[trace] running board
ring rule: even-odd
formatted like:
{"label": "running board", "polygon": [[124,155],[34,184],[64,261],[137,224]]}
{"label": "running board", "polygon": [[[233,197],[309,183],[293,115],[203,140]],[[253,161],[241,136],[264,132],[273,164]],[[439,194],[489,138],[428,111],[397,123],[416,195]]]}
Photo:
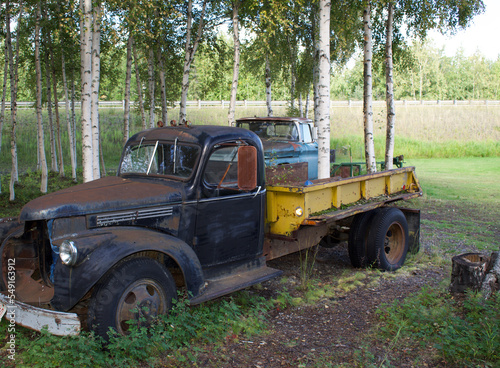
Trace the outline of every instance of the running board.
{"label": "running board", "polygon": [[282,270],[278,270],[265,266],[264,266],[245,272],[232,273],[225,277],[221,278],[207,280],[207,285],[202,294],[189,300],[191,305],[196,305],[215,298],[243,289],[252,285],[266,281],[282,274]]}

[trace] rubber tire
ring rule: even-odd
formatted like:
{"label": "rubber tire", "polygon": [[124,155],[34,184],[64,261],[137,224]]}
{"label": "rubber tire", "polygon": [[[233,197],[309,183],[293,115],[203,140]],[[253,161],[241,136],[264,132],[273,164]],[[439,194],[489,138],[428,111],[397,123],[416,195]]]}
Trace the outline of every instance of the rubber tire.
{"label": "rubber tire", "polygon": [[[168,312],[172,306],[172,300],[176,298],[176,287],[172,276],[166,268],[152,258],[133,258],[123,262],[112,268],[99,282],[94,289],[88,309],[88,327],[98,335],[102,337],[107,341],[109,326],[120,334],[126,335],[128,326],[123,318],[128,314],[134,315],[131,319],[136,320],[138,325],[148,327],[154,317]],[[137,303],[137,296],[141,297],[141,291],[144,298]],[[147,320],[139,322],[140,315]],[[127,312],[134,309],[139,309],[139,312]],[[132,306],[127,308],[127,303]]]}
{"label": "rubber tire", "polygon": [[350,260],[353,267],[358,268],[366,268],[369,264],[367,256],[367,244],[369,231],[371,222],[374,217],[379,212],[378,208],[373,210],[355,215],[350,227],[348,242],[348,251]]}
{"label": "rubber tire", "polygon": [[403,266],[409,247],[409,236],[407,220],[402,211],[397,208],[391,207],[387,207],[380,210],[374,218],[372,219],[368,236],[367,253],[369,262],[380,269],[388,271],[394,271]]}

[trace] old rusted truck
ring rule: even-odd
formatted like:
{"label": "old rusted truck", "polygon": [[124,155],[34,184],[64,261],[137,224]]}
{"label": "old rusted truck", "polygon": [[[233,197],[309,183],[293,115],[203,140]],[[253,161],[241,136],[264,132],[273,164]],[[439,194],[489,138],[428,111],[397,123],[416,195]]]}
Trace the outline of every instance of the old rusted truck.
{"label": "old rusted truck", "polygon": [[329,247],[347,239],[350,259],[355,267],[373,265],[386,270],[395,270],[403,265],[407,252],[418,251],[419,211],[390,206],[394,202],[422,195],[413,168],[404,168],[346,179],[334,178],[310,181],[294,174],[293,167],[267,179],[273,185],[266,185],[266,167],[261,140],[251,131],[234,127],[202,126],[154,128],[138,133],[129,140],[124,148],[117,176],[107,177],[43,196],[26,204],[17,219],[0,219],[0,261],[1,273],[0,314],[7,314],[10,321],[36,330],[46,327],[50,333],[61,335],[77,334],[84,327],[106,338],[109,326],[126,335],[130,320],[146,325],[157,315],[167,313],[181,287],[194,305],[278,276],[280,271],[267,266],[265,261],[320,244]]}
{"label": "old rusted truck", "polygon": [[271,166],[304,162],[307,163],[308,178],[312,180],[318,178],[318,145],[316,141],[317,137],[317,129],[311,119],[300,117],[244,117],[236,120],[236,126],[251,130],[258,135],[263,144],[264,151],[264,155],[266,166]]}

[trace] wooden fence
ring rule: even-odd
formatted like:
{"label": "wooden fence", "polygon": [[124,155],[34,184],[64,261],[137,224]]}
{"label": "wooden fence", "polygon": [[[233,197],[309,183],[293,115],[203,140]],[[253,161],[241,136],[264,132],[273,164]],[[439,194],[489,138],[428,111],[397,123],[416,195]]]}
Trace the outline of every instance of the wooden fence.
{"label": "wooden fence", "polygon": [[[500,106],[500,100],[399,100],[395,102],[396,106]],[[191,100],[187,102],[187,108],[201,108],[212,107],[229,108],[229,101],[225,100],[213,101]],[[331,101],[329,105],[333,108],[338,107],[363,107],[363,101],[357,100],[348,100],[344,101]],[[266,107],[266,101],[249,101],[245,100],[236,102],[236,106],[245,107]],[[124,101],[99,101],[99,108],[124,108]],[[35,102],[17,102],[18,108],[35,108]],[[289,101],[272,101],[272,107],[285,107],[289,106]],[[373,101],[373,106],[385,106],[386,101]],[[168,107],[173,108],[178,107],[180,103],[178,101]],[[61,108],[65,108],[65,102],[58,102]],[[80,100],[75,103],[75,107],[80,107]],[[6,101],[6,107],[10,109],[10,102]],[[130,104],[135,105],[136,101]]]}

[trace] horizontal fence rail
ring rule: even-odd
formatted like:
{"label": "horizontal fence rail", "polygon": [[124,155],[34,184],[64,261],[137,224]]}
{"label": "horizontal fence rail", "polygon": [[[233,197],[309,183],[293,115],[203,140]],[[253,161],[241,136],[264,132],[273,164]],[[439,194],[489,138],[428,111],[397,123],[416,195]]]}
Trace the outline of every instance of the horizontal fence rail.
{"label": "horizontal fence rail", "polygon": [[[394,102],[396,106],[500,106],[500,100],[399,100]],[[213,101],[191,100],[185,105],[189,108],[201,108],[212,107],[229,108],[229,101],[225,100]],[[330,107],[363,107],[363,101],[357,100],[335,101],[333,99],[330,103]],[[243,101],[236,101],[236,106],[243,107],[266,107],[266,101],[255,101],[245,100]],[[99,101],[99,108],[124,108],[124,101]],[[35,108],[35,102],[17,102],[17,108]],[[272,101],[272,107],[289,107],[289,101]],[[385,106],[386,102],[382,101],[373,101],[373,106]],[[180,104],[178,101],[170,105],[169,108],[178,108]],[[65,108],[65,102],[59,102],[58,106]],[[75,101],[75,107],[80,107],[80,101]],[[10,108],[10,102],[6,100],[6,108]],[[131,102],[132,106],[137,105],[137,102]],[[309,102],[311,107],[312,101]]]}

